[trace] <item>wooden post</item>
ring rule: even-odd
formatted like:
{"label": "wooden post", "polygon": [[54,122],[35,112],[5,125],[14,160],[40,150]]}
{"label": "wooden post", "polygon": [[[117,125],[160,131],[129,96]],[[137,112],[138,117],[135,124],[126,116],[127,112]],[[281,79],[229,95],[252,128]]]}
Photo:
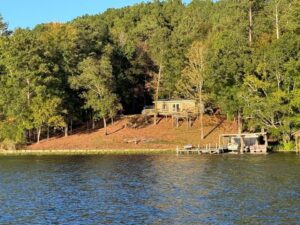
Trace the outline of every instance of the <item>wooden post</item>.
{"label": "wooden post", "polygon": [[265,152],[267,152],[268,143],[268,139],[266,134],[264,135],[265,143]]}
{"label": "wooden post", "polygon": [[298,154],[300,152],[300,148],[299,143],[300,145],[299,141],[300,143],[300,137],[298,135],[297,140],[297,146]]}
{"label": "wooden post", "polygon": [[296,135],[295,137],[296,147],[296,151],[298,154],[299,150],[299,139]]}
{"label": "wooden post", "polygon": [[243,154],[244,152],[245,143],[244,142],[244,137],[242,136],[240,136],[241,145],[240,150],[240,154]]}
{"label": "wooden post", "polygon": [[242,120],[241,115],[239,110],[238,112],[238,118],[237,123],[238,121],[238,132],[239,134],[242,133],[243,128],[241,127],[243,127],[242,122]]}
{"label": "wooden post", "polygon": [[297,135],[296,133],[295,137],[296,147],[296,151],[298,154],[300,149],[299,144],[299,140],[300,140],[298,136]]}

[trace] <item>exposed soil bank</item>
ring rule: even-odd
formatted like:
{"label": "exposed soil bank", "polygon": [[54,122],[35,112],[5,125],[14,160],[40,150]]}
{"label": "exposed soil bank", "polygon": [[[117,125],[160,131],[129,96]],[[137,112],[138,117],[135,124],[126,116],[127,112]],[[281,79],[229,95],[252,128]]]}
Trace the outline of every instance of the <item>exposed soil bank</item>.
{"label": "exposed soil bank", "polygon": [[204,121],[204,128],[205,140],[200,140],[200,126],[199,121],[195,121],[191,128],[188,128],[187,122],[181,121],[178,128],[173,127],[171,119],[162,118],[158,125],[151,124],[137,128],[131,128],[125,125],[128,123],[128,119],[124,118],[109,126],[108,131],[109,135],[105,137],[104,129],[92,130],[86,131],[86,130],[76,133],[67,137],[53,138],[49,140],[43,140],[41,143],[28,146],[28,150],[84,150],[98,151],[111,150],[119,152],[130,149],[137,151],[141,150],[145,151],[149,151],[149,149],[162,150],[168,149],[175,150],[177,146],[181,147],[184,145],[188,144],[204,146],[210,144],[213,146],[219,143],[219,134],[230,133],[237,133],[237,128],[236,123],[220,119],[222,118],[205,116]]}

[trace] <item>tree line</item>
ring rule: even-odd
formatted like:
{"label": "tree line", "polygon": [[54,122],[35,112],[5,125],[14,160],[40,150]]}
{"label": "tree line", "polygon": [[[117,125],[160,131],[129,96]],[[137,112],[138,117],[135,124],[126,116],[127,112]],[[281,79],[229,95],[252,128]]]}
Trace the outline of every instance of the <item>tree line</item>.
{"label": "tree line", "polygon": [[39,141],[42,134],[49,137],[50,133],[59,130],[64,130],[65,134],[72,132],[73,126],[87,125],[93,127],[96,121],[102,121],[104,125],[119,113],[130,114],[141,112],[144,106],[151,105],[154,98],[192,98],[209,108],[218,109],[229,118],[237,118],[241,130],[255,131],[265,129],[284,143],[290,143],[293,132],[300,128],[300,2],[296,0],[221,0],[216,2],[205,0],[192,0],[188,5],[179,0],[155,1],[118,9],[110,9],[99,15],[85,15],[67,23],[55,23],[41,24],[32,29],[17,29],[11,32],[1,16],[0,21],[0,142],[9,141],[16,143]]}

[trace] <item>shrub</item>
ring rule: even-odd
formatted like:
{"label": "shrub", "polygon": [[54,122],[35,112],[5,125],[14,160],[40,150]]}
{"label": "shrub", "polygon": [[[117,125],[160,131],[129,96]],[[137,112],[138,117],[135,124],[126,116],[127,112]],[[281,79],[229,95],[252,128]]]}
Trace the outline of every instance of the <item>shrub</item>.
{"label": "shrub", "polygon": [[287,142],[282,142],[282,146],[284,151],[291,151],[295,150],[296,147],[294,142],[293,141],[289,141]]}
{"label": "shrub", "polygon": [[0,149],[3,150],[16,150],[16,144],[12,141],[8,139],[6,139],[0,143]]}

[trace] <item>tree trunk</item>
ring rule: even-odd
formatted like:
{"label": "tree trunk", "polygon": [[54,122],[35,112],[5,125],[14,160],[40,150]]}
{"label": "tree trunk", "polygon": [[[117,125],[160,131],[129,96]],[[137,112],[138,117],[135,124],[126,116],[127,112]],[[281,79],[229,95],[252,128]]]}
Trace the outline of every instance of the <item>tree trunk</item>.
{"label": "tree trunk", "polygon": [[252,9],[252,5],[250,2],[249,11],[249,43],[250,47],[252,45],[253,37],[253,22]]}
{"label": "tree trunk", "polygon": [[203,141],[204,137],[203,122],[203,112],[200,112],[200,130],[201,138]]}
{"label": "tree trunk", "polygon": [[108,135],[107,128],[106,118],[104,117],[103,116],[104,127],[105,131],[105,135]]}
{"label": "tree trunk", "polygon": [[50,136],[50,128],[48,124],[47,129],[47,140],[49,140]]}
{"label": "tree trunk", "polygon": [[70,122],[70,134],[74,133],[73,132],[73,119],[71,119]]}
{"label": "tree trunk", "polygon": [[275,5],[275,12],[276,26],[276,35],[277,41],[279,38],[280,33],[279,26],[279,22],[278,7],[278,1]]}
{"label": "tree trunk", "polygon": [[115,118],[111,117],[111,125],[114,126],[114,119]]}
{"label": "tree trunk", "polygon": [[31,144],[32,138],[32,130],[30,128],[28,131],[28,139]]}
{"label": "tree trunk", "polygon": [[27,102],[29,106],[31,101],[30,84],[30,81],[27,77],[26,81],[28,89],[27,92]]}
{"label": "tree trunk", "polygon": [[40,143],[41,129],[41,127],[38,127],[37,130],[37,143]]}
{"label": "tree trunk", "polygon": [[160,63],[159,67],[159,71],[158,76],[156,89],[155,100],[155,105],[154,120],[154,125],[158,124],[157,123],[157,111],[158,111],[157,107],[157,103],[159,95],[160,82],[161,78],[162,68],[162,64]]}
{"label": "tree trunk", "polygon": [[92,110],[91,114],[92,128],[93,131],[95,128],[95,124],[94,113]]}
{"label": "tree trunk", "polygon": [[65,127],[64,131],[65,133],[65,137],[69,136],[68,135],[68,123]]}
{"label": "tree trunk", "polygon": [[202,93],[202,86],[204,85],[200,84],[199,87],[199,103],[200,107],[199,105],[200,109],[200,132],[201,138],[203,141],[204,137],[203,122],[203,108]]}
{"label": "tree trunk", "polygon": [[92,130],[96,129],[95,128],[95,121],[93,117],[92,119]]}

